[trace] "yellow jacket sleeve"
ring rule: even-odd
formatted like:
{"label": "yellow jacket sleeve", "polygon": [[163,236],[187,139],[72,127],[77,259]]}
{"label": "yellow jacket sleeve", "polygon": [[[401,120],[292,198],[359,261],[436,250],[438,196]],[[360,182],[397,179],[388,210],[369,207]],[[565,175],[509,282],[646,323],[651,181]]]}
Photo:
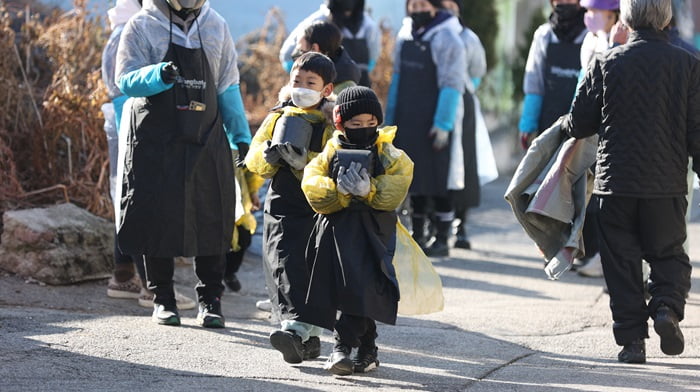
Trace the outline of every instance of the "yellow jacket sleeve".
{"label": "yellow jacket sleeve", "polygon": [[335,181],[329,176],[330,162],[334,155],[336,150],[334,143],[331,141],[326,144],[323,151],[308,163],[304,170],[301,186],[307,200],[315,212],[323,214],[330,214],[347,207],[350,203],[352,195],[344,195],[338,192]]}
{"label": "yellow jacket sleeve", "polygon": [[380,159],[385,169],[385,173],[371,179],[371,188],[366,200],[366,203],[371,207],[378,210],[388,211],[395,210],[402,203],[406,196],[413,177],[413,163],[406,153],[387,142],[381,144],[379,151]]}
{"label": "yellow jacket sleeve", "polygon": [[247,155],[245,161],[247,168],[252,172],[264,178],[272,178],[276,173],[280,166],[270,164],[264,159],[263,152],[267,147],[267,142],[271,140],[275,125],[281,114],[277,112],[274,112],[267,115],[267,116],[253,138]]}

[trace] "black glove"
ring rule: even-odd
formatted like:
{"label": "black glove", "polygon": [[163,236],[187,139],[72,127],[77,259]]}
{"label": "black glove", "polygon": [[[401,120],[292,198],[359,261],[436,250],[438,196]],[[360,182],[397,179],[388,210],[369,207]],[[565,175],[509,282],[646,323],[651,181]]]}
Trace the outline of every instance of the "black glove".
{"label": "black glove", "polygon": [[245,166],[245,158],[249,150],[249,144],[245,143],[237,143],[236,145],[238,148],[238,156],[235,162],[236,167],[240,168],[244,168]]}
{"label": "black glove", "polygon": [[172,62],[168,62],[161,70],[161,77],[162,81],[166,84],[171,84],[175,82],[180,75],[177,66]]}

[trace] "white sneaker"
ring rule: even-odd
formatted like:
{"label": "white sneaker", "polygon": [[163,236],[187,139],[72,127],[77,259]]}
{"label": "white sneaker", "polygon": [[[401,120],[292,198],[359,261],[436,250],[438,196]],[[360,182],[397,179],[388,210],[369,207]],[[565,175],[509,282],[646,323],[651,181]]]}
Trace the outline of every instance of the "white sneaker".
{"label": "white sneaker", "polygon": [[588,277],[592,277],[596,278],[603,277],[603,272],[600,254],[596,252],[596,254],[592,256],[586,264],[582,266],[577,269],[577,273],[581,276]]}
{"label": "white sneaker", "polygon": [[272,307],[271,302],[268,298],[267,300],[261,300],[256,302],[256,308],[262,311],[269,312],[271,312]]}
{"label": "white sneaker", "polygon": [[[177,308],[183,310],[194,309],[198,304],[192,299],[182,294],[175,290],[175,296]],[[138,299],[138,304],[143,307],[148,308],[153,308],[154,306],[153,300],[154,296],[153,292],[142,287],[141,293]]]}

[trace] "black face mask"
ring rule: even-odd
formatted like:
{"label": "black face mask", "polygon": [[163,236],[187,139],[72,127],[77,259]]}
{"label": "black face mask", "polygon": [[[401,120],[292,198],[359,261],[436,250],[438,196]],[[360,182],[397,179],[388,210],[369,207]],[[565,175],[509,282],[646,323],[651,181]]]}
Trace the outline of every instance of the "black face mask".
{"label": "black face mask", "polygon": [[411,13],[410,16],[412,20],[414,30],[417,30],[428,25],[434,18],[429,11],[419,12]]}
{"label": "black face mask", "polygon": [[375,141],[378,136],[377,129],[377,125],[372,127],[358,128],[345,128],[345,137],[351,144],[362,147],[366,147],[372,145]]}
{"label": "black face mask", "polygon": [[554,32],[561,41],[571,42],[586,28],[583,20],[586,10],[577,4],[560,4],[555,6],[554,10],[550,17],[550,21]]}

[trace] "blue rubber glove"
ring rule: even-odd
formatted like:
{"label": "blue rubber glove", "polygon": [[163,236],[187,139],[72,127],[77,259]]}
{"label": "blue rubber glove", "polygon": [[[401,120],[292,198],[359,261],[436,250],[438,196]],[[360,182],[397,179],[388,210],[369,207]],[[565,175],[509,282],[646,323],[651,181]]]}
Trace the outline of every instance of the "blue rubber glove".
{"label": "blue rubber glove", "polygon": [[443,87],[439,93],[436,110],[433,121],[434,126],[444,131],[453,131],[457,112],[460,101],[461,93],[456,89],[449,87]]}
{"label": "blue rubber glove", "polygon": [[282,65],[284,69],[287,73],[290,73],[294,62],[293,60],[283,61]]}
{"label": "blue rubber glove", "polygon": [[538,131],[538,123],[542,108],[543,96],[535,94],[526,94],[525,97],[521,116],[518,127],[521,133],[532,133]]}
{"label": "blue rubber glove", "polygon": [[156,95],[173,87],[174,84],[167,84],[162,79],[162,69],[169,63],[162,62],[160,63],[146,66],[123,75],[119,79],[117,84],[122,93],[130,97],[147,97]]}
{"label": "blue rubber glove", "polygon": [[376,65],[376,60],[369,60],[368,63],[367,68],[369,73],[370,71],[370,74],[375,67]]}
{"label": "blue rubber glove", "polygon": [[126,101],[129,97],[125,95],[121,95],[117,97],[115,97],[112,101],[112,102],[114,106],[117,134],[119,131],[120,123],[121,121],[123,108]]}
{"label": "blue rubber glove", "polygon": [[472,83],[474,86],[475,91],[480,86],[482,79],[483,78],[471,78]]}
{"label": "blue rubber glove", "polygon": [[251,142],[251,131],[247,120],[242,98],[239,84],[229,86],[223,93],[218,95],[219,109],[221,113],[224,127],[231,150],[238,150],[238,144],[243,143],[249,145]]}

